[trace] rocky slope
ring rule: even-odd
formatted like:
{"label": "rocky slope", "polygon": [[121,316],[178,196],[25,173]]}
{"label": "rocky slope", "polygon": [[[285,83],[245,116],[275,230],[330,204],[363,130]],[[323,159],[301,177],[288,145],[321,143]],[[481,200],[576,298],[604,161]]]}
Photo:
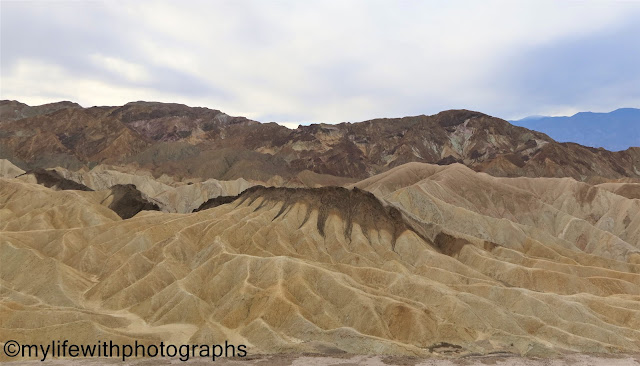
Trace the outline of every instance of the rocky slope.
{"label": "rocky slope", "polygon": [[0,177],[5,178],[12,178],[16,177],[25,173],[25,171],[19,168],[12,163],[8,160],[4,159],[0,159]]}
{"label": "rocky slope", "polygon": [[335,353],[342,352],[415,356],[462,356],[493,353],[548,356],[566,352],[640,353],[640,202],[638,198],[640,147],[617,152],[555,142],[547,136],[474,111],[445,111],[436,115],[301,127],[295,130],[229,116],[219,111],[168,104],[138,102],[119,107],[82,108],[64,103],[35,108],[3,101],[0,136],[0,160],[0,338],[38,344],[61,338],[84,344],[99,341],[188,344],[230,342],[249,346],[249,354],[293,352]]}
{"label": "rocky slope", "polygon": [[[55,175],[68,182],[96,191],[109,190],[116,186],[133,186],[150,203],[157,206],[161,211],[180,213],[190,213],[204,202],[210,199],[220,196],[235,196],[254,184],[243,179],[239,179],[231,181],[221,181],[213,179],[202,181],[176,181],[173,177],[163,176],[157,179],[147,172],[143,171],[131,172],[117,170],[118,167],[98,166],[90,170],[70,171],[60,167],[44,170],[40,169],[35,172],[46,172],[50,175]],[[30,173],[19,179],[36,183],[43,184],[42,180],[26,178],[35,173]]]}
{"label": "rocky slope", "polygon": [[568,178],[499,178],[476,172],[460,164],[443,166],[411,162],[348,187],[302,188],[251,187],[236,197],[190,215],[143,210],[125,221],[103,203],[107,191],[58,190],[13,178],[0,179],[0,281],[1,333],[21,342],[42,343],[55,336],[83,343],[112,338],[121,343],[133,342],[215,343],[219,338],[248,345],[251,354],[281,352],[346,352],[375,354],[460,356],[478,353],[504,352],[534,356],[547,356],[566,351],[608,353],[640,351],[640,201]]}
{"label": "rocky slope", "polygon": [[72,108],[82,109],[82,108],[79,104],[67,101],[46,104],[38,106],[32,106],[13,100],[0,100],[0,112],[1,120],[6,121],[13,121],[29,117],[47,114],[63,109]]}
{"label": "rocky slope", "polygon": [[459,162],[477,171],[483,171],[495,176],[572,177],[578,180],[640,177],[640,147],[618,152],[590,148],[570,143],[558,143],[541,133],[514,126],[505,121],[476,112],[461,110],[445,111],[432,116],[420,116],[331,125],[321,124],[306,126],[291,130],[273,123],[263,124],[240,117],[231,117],[219,111],[174,104],[135,102],[121,107],[63,108],[59,105],[48,113],[30,114],[3,111],[0,120],[0,158],[6,158],[24,169],[60,166],[74,170],[99,164],[127,165],[148,170],[156,176],[167,174],[185,178],[193,177],[223,180],[243,179],[265,182],[285,182],[299,179],[301,173],[308,172],[321,176],[363,179],[409,162],[448,164]]}

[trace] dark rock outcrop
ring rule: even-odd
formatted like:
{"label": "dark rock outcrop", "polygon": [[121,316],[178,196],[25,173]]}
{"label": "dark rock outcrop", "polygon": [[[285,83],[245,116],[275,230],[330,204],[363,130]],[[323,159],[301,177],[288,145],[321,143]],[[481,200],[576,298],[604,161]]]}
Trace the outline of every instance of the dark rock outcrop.
{"label": "dark rock outcrop", "polygon": [[72,190],[89,191],[93,191],[92,189],[82,184],[69,179],[65,178],[55,171],[54,170],[36,169],[37,170],[30,171],[21,175],[33,175],[36,179],[37,183],[46,187],[58,190]]}
{"label": "dark rock outcrop", "polygon": [[141,211],[145,210],[148,211],[158,211],[160,210],[158,205],[149,201],[133,184],[129,184],[123,185],[119,184],[113,186],[110,188],[113,196],[113,200],[108,207],[119,215],[121,218],[126,219],[131,218]]}

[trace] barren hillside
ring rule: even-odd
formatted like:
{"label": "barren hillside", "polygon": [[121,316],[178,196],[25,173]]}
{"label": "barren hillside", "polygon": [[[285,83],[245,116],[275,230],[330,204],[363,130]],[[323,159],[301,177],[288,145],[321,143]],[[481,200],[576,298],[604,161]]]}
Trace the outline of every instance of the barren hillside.
{"label": "barren hillside", "polygon": [[591,148],[571,143],[558,143],[541,133],[514,126],[503,120],[480,113],[464,110],[449,110],[430,116],[378,119],[363,122],[301,126],[294,130],[272,123],[260,123],[240,117],[231,117],[217,110],[188,107],[184,105],[147,102],[133,102],[120,107],[98,107],[84,108],[68,103],[32,107],[13,101],[3,101],[0,119],[0,158],[8,159],[24,169],[63,167],[75,170],[84,166],[90,168],[98,164],[128,165],[150,171],[157,176],[165,174],[188,178],[231,180],[241,178],[266,182],[274,177],[288,182],[304,171],[337,177],[363,179],[409,162],[419,162],[446,165],[459,162],[477,171],[483,171],[495,176],[572,177],[578,180],[597,179],[640,178],[640,147],[617,152]]}
{"label": "barren hillside", "polygon": [[[639,201],[567,178],[495,178],[460,165],[442,166],[412,163],[355,184],[359,188],[250,188],[229,203],[188,215],[145,210],[125,221],[103,204],[104,191],[55,190],[19,179],[0,180],[2,284],[2,332],[21,342],[42,342],[56,335],[83,342],[107,339],[196,343],[224,339],[249,345],[252,353],[340,351],[405,355],[462,355],[474,353],[505,352],[527,355],[547,355],[564,352],[640,352],[640,274]],[[25,207],[25,198],[39,197]]]}
{"label": "barren hillside", "polygon": [[303,126],[293,131],[274,123],[264,124],[209,109],[170,104],[138,102],[119,107],[84,108],[68,102],[36,107],[4,101],[0,111],[0,165],[0,338],[38,345],[60,337],[79,344],[99,341],[188,344],[228,342],[247,345],[250,354],[313,353],[325,355],[342,353],[426,357],[457,357],[494,354],[550,357],[568,352],[640,353],[640,147],[618,152],[555,142],[547,136],[477,112],[458,110],[432,115],[351,123]]}

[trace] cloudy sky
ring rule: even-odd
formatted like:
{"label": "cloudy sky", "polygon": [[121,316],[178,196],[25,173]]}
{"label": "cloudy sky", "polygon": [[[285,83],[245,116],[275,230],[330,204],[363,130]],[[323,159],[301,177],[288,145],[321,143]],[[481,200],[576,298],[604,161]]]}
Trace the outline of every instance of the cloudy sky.
{"label": "cloudy sky", "polygon": [[76,101],[84,106],[118,105],[137,100],[175,102],[208,107],[258,120],[292,123],[359,121],[374,118],[437,113],[444,109],[468,108],[511,120],[534,114],[569,115],[579,111],[608,111],[621,107],[640,107],[640,1],[524,1],[394,1],[358,0],[290,1],[77,1],[17,2],[1,1],[1,99],[15,99],[33,105],[62,100]]}

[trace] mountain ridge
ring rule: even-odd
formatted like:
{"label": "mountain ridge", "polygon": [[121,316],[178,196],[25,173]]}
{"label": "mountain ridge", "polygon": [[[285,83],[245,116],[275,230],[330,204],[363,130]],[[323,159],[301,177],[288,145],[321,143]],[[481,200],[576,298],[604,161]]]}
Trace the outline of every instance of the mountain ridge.
{"label": "mountain ridge", "polygon": [[79,108],[72,106],[54,110],[40,109],[40,114],[17,119],[3,113],[0,119],[0,158],[5,158],[25,170],[58,166],[75,170],[100,164],[129,165],[148,170],[158,176],[164,174],[224,180],[246,179],[264,182],[274,179],[290,180],[307,170],[317,174],[358,179],[363,179],[409,162],[433,163],[443,165],[459,162],[475,170],[498,176],[535,176],[556,177],[569,176],[580,180],[599,179],[640,178],[640,149],[631,148],[624,151],[614,152],[568,143],[558,143],[546,134],[515,126],[504,120],[478,112],[466,110],[448,110],[429,116],[425,115],[397,118],[382,118],[352,123],[316,124],[290,129],[275,123],[262,123],[242,117],[232,117],[218,110],[172,103],[148,102],[132,102],[122,106]]}
{"label": "mountain ridge", "polygon": [[571,142],[593,147],[602,147],[612,151],[621,151],[631,147],[640,147],[640,108],[620,108],[610,112],[578,112],[571,116],[560,116],[556,117],[546,116],[532,116],[510,122],[516,125],[543,132],[558,141]]}

